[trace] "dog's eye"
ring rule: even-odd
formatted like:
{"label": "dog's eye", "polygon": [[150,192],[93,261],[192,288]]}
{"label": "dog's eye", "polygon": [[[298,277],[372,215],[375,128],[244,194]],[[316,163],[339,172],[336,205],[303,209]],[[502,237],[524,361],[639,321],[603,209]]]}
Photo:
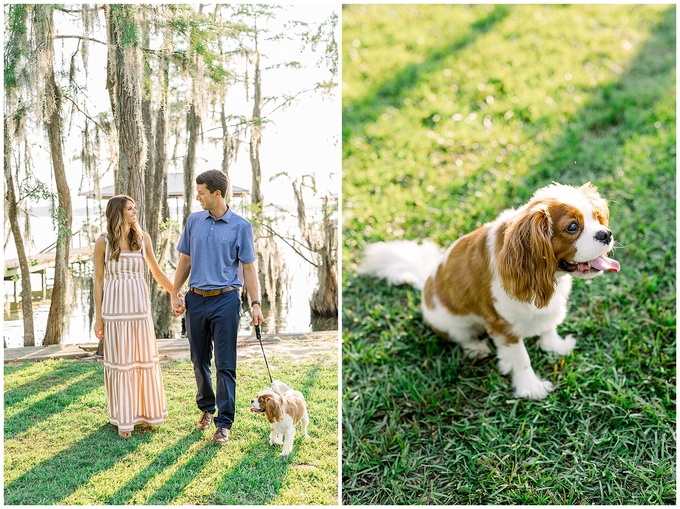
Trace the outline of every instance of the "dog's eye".
{"label": "dog's eye", "polygon": [[568,233],[573,234],[579,231],[580,227],[578,223],[577,222],[573,222],[569,224],[565,231]]}

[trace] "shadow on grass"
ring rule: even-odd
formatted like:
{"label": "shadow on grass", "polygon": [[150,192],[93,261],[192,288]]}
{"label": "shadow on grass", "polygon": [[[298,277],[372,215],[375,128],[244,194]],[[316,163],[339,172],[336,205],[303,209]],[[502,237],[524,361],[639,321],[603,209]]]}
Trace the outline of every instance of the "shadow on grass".
{"label": "shadow on grass", "polygon": [[[101,384],[101,373],[94,366],[90,374],[60,391],[32,404],[13,416],[5,418],[4,425],[4,439],[10,439],[15,437],[19,434],[26,431],[36,424],[43,421],[53,415],[58,414],[75,401],[98,389]],[[18,401],[25,398],[21,397]]]}
{"label": "shadow on grass", "polygon": [[[246,505],[271,503],[277,496],[287,472],[290,467],[301,444],[301,434],[297,432],[293,450],[287,458],[280,458],[281,447],[269,446],[269,427],[263,432],[261,442],[246,452],[240,462],[224,473],[222,480],[216,489],[214,495],[204,500],[193,501],[199,504],[239,504]],[[172,503],[185,491],[186,487],[200,477],[203,470],[223,448],[229,447],[229,443],[222,445],[216,445],[206,439],[204,433],[193,432],[181,438],[162,452],[156,459],[107,500],[106,504],[124,504],[132,500],[136,492],[143,489],[151,479],[180,459],[196,442],[206,442],[194,453],[192,458],[183,465],[156,491],[146,500],[145,504],[163,505]],[[322,368],[316,365],[310,368],[306,381],[300,389],[303,393],[312,386]]]}
{"label": "shadow on grass", "polygon": [[[295,464],[295,456],[301,444],[301,434],[297,431],[295,437],[294,447],[289,456],[285,458],[280,456],[281,446],[269,446],[269,433],[263,435],[261,444],[253,447],[245,454],[239,463],[226,473],[215,491],[214,497],[209,503],[219,505],[264,505],[271,504],[279,494],[285,477],[291,465]],[[248,486],[252,491],[244,492],[244,486]]]}
{"label": "shadow on grass", "polygon": [[[169,446],[158,455],[155,459],[115,493],[109,497],[105,503],[119,505],[124,504],[133,498],[134,493],[144,488],[151,478],[152,478],[169,465],[175,463],[195,443],[204,440],[203,434],[194,431],[176,441],[173,445]],[[158,503],[166,503],[171,501],[174,496],[166,500],[160,490],[154,496],[154,501]],[[169,483],[176,486],[179,484],[171,479],[165,485]],[[196,456],[201,452],[198,450]]]}
{"label": "shadow on grass", "polygon": [[[21,362],[20,364],[12,363],[4,365],[4,375],[5,379],[10,378],[15,378],[19,377],[24,378],[20,383],[11,389],[13,392],[21,389],[25,386],[33,383],[38,378],[44,376],[53,371],[58,367],[56,363],[46,369],[42,369],[38,371],[34,370],[36,366],[34,362]],[[33,372],[29,375],[21,374],[32,370],[33,367]]]}
{"label": "shadow on grass", "polygon": [[[37,505],[58,504],[63,500],[87,483],[89,479],[98,473],[107,470],[131,454],[143,443],[151,439],[146,435],[140,435],[128,441],[116,440],[112,437],[117,437],[115,427],[107,424],[93,431],[71,446],[37,465],[5,486],[4,501],[6,505]],[[93,448],[108,452],[95,462],[91,452]],[[71,466],[69,471],[64,471],[65,465]]]}
{"label": "shadow on grass", "polygon": [[[575,182],[579,180],[605,181],[615,187],[617,181],[614,171],[625,142],[630,140],[630,135],[649,133],[654,130],[654,106],[667,95],[675,92],[676,86],[675,33],[676,7],[672,5],[664,11],[662,18],[619,79],[613,83],[605,84],[593,93],[590,102],[583,107],[579,115],[564,126],[561,138],[554,143],[551,149],[524,179],[511,192],[513,196],[518,194],[517,203],[523,203],[536,188],[554,180]],[[650,167],[648,171],[636,176],[648,182],[650,173],[657,173],[664,168]],[[631,110],[639,117],[631,118]],[[670,59],[663,55],[674,55]]]}
{"label": "shadow on grass", "polygon": [[[623,177],[616,172],[625,172],[624,155],[626,144],[633,137],[652,133],[655,129],[654,107],[676,88],[675,36],[676,6],[671,6],[663,12],[661,19],[619,78],[592,91],[590,99],[575,116],[561,125],[561,134],[534,164],[523,174],[514,175],[508,179],[498,179],[498,175],[483,169],[446,189],[440,195],[456,197],[434,204],[443,210],[445,221],[447,207],[466,210],[481,223],[494,219],[500,211],[499,202],[505,207],[515,207],[526,203],[536,189],[554,182],[577,185],[590,181],[598,186],[603,196],[612,203],[614,221],[622,215],[614,209],[621,206],[633,211],[639,208],[640,195],[634,191],[641,189],[658,192],[675,199],[675,171],[669,172],[666,164],[653,165],[644,171],[627,172]],[[612,227],[616,239],[625,246],[627,232],[617,229],[617,222]],[[672,153],[654,154],[651,159],[675,158],[673,143]],[[676,123],[674,118],[663,123],[665,128]],[[422,236],[430,236],[431,231],[424,231]],[[641,214],[640,221],[650,221]],[[492,190],[479,193],[479,189]],[[674,55],[670,59],[663,55]]]}
{"label": "shadow on grass", "polygon": [[399,108],[403,104],[403,99],[408,96],[411,89],[419,82],[421,75],[430,71],[440,65],[445,59],[450,58],[453,53],[459,52],[472,45],[477,38],[489,32],[500,22],[508,16],[512,9],[511,5],[496,5],[488,15],[476,21],[472,24],[469,32],[461,38],[443,45],[438,49],[432,51],[426,61],[406,66],[384,81],[371,93],[362,99],[351,102],[343,108],[343,125],[365,125],[376,121],[384,110],[391,106]]}
{"label": "shadow on grass", "polygon": [[[18,404],[24,400],[41,392],[50,388],[52,384],[57,383],[65,378],[81,375],[83,372],[82,366],[76,366],[70,363],[60,364],[60,365],[55,362],[49,368],[28,377],[28,380],[4,392],[4,403],[5,409]],[[11,377],[15,377],[20,373],[34,366],[33,362],[25,363],[20,366],[4,366],[5,378]],[[92,365],[92,372],[97,371],[97,365]]]}
{"label": "shadow on grass", "polygon": [[169,504],[181,494],[184,490],[195,478],[199,477],[205,467],[217,454],[223,446],[214,444],[210,440],[206,440],[203,433],[192,432],[191,438],[188,440],[189,444],[198,441],[206,442],[195,452],[194,456],[167,480],[164,485],[160,488],[147,500],[146,504]]}
{"label": "shadow on grass", "polygon": [[[443,222],[448,207],[466,210],[481,223],[494,219],[498,213],[499,199],[506,206],[518,206],[524,203],[537,188],[555,181],[578,184],[590,180],[594,183],[614,181],[612,162],[615,155],[621,151],[621,143],[612,147],[610,136],[618,134],[632,124],[634,134],[649,128],[653,122],[645,124],[646,117],[631,123],[629,112],[642,110],[651,115],[655,103],[667,93],[675,90],[675,60],[660,59],[659,55],[675,54],[675,32],[668,29],[675,24],[676,7],[670,6],[619,79],[592,91],[590,101],[571,119],[562,126],[562,135],[527,172],[507,180],[499,179],[497,173],[491,173],[485,168],[438,194],[448,197],[442,204],[439,197],[433,196],[433,207],[444,210]],[[372,93],[343,107],[343,129],[361,132],[364,126],[376,121],[384,109],[391,106],[399,110],[403,105],[403,98],[408,96],[422,74],[435,68],[452,53],[471,46],[478,37],[488,32],[509,14],[511,6],[499,5],[486,17],[476,22],[470,32],[461,39],[434,52],[427,61],[404,67]],[[489,185],[494,189],[494,196],[476,192]],[[431,232],[425,229],[420,236],[431,236]],[[650,172],[657,172],[659,168],[649,168]],[[435,226],[439,218],[431,217]],[[541,130],[537,125],[536,134]]]}

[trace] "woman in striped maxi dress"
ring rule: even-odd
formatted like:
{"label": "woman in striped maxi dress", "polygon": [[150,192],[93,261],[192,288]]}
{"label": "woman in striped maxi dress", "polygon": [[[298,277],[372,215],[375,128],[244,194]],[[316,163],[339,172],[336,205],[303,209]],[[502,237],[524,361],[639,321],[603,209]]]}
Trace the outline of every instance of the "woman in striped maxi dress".
{"label": "woman in striped maxi dress", "polygon": [[149,290],[145,278],[147,264],[157,282],[166,290],[171,292],[173,284],[157,263],[149,235],[137,223],[137,211],[134,200],[127,196],[120,195],[110,198],[106,208],[107,232],[95,242],[95,274],[94,287],[95,317],[94,332],[99,339],[104,341],[105,386],[109,420],[116,426],[121,437],[129,438],[136,424],[161,425],[167,413],[163,383],[153,322],[150,312]]}

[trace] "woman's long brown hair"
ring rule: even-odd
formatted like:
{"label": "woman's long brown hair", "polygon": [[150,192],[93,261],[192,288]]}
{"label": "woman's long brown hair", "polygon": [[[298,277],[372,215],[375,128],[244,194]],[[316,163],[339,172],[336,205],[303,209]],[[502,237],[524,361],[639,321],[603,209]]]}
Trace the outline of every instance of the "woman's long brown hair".
{"label": "woman's long brown hair", "polygon": [[[115,195],[107,202],[106,213],[108,238],[111,243],[111,259],[118,261],[121,250],[121,243],[126,222],[124,213],[128,202],[136,203],[131,197],[124,195]],[[129,225],[128,244],[132,251],[140,250],[143,240],[143,236],[142,231],[138,224],[134,223]]]}

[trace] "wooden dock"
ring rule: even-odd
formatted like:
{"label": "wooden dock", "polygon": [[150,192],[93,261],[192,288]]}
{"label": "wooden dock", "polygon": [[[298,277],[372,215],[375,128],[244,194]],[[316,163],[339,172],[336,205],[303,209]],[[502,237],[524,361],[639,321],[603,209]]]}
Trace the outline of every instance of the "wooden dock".
{"label": "wooden dock", "polygon": [[[28,257],[30,272],[34,273],[43,272],[48,268],[54,267],[55,263],[56,251],[49,251],[49,252],[33,254]],[[94,245],[90,245],[76,248],[71,248],[69,252],[69,263],[85,261],[91,258],[94,253]],[[11,280],[20,274],[19,260],[15,258],[4,260],[4,280]]]}

